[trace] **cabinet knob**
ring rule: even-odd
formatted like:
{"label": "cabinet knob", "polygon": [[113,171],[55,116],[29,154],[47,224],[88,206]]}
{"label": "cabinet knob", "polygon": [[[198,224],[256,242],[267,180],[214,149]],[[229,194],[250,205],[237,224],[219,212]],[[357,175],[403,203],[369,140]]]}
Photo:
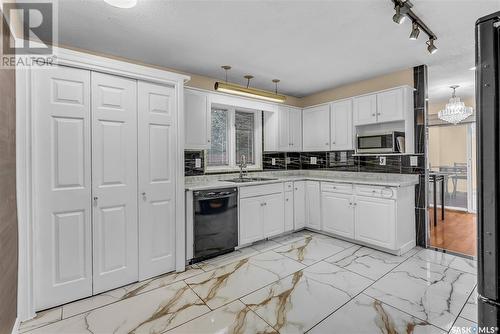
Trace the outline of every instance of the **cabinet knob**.
{"label": "cabinet knob", "polygon": [[209,144],[211,140],[209,139],[207,141]]}
{"label": "cabinet knob", "polygon": [[93,196],[94,206],[96,206],[98,205],[98,198],[96,195],[94,198]]}
{"label": "cabinet knob", "polygon": [[335,144],[335,141],[333,141],[332,144]]}
{"label": "cabinet knob", "polygon": [[284,200],[288,202],[290,200],[287,198]]}
{"label": "cabinet knob", "polygon": [[324,144],[328,146],[329,144],[330,143],[326,143]]}
{"label": "cabinet knob", "polygon": [[298,190],[298,188],[296,187],[293,189]]}
{"label": "cabinet knob", "polygon": [[377,113],[377,115],[381,115],[381,113]]}
{"label": "cabinet knob", "polygon": [[374,113],[372,113],[372,116],[376,116],[376,114]]}

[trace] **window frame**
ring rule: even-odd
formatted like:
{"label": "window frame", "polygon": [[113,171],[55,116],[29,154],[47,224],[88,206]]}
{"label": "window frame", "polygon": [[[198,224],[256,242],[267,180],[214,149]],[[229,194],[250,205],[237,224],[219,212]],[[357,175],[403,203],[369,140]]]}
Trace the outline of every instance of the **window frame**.
{"label": "window frame", "polygon": [[206,152],[206,165],[205,167],[206,173],[232,172],[240,170],[236,162],[236,128],[235,119],[236,111],[241,112],[252,113],[254,116],[254,147],[255,163],[251,165],[249,164],[245,170],[252,171],[258,171],[262,170],[262,152],[263,148],[262,135],[262,111],[248,108],[212,103],[210,107],[210,115],[209,120],[210,136],[211,138],[211,118],[212,108],[223,109],[227,109],[229,118],[228,152],[229,158],[229,165],[225,166],[208,166],[208,149]]}

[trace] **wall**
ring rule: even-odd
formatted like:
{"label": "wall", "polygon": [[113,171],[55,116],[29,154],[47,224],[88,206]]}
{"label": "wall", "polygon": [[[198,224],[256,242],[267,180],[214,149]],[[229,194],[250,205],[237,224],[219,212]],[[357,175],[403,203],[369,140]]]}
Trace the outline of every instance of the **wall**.
{"label": "wall", "polygon": [[310,106],[332,101],[381,90],[387,89],[398,86],[407,85],[413,87],[414,83],[413,76],[413,68],[409,68],[404,70],[399,71],[345,85],[307,96],[300,99],[300,106],[303,107]]}
{"label": "wall", "polygon": [[[15,124],[16,119],[15,100],[15,70],[0,69],[0,319],[0,334],[10,334],[17,315],[17,272],[18,246],[16,199]],[[2,43],[8,43],[9,35],[7,24],[3,25]]]}

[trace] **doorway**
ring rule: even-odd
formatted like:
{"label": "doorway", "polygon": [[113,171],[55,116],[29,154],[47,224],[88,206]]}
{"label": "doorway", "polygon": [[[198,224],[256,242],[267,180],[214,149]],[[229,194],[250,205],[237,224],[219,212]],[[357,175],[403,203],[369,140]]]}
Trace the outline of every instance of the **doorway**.
{"label": "doorway", "polygon": [[[476,256],[476,245],[477,241],[476,222],[476,130],[475,117],[473,116],[457,124],[448,123],[441,120],[437,117],[437,112],[443,107],[429,104],[428,125],[427,131],[428,135],[428,157],[427,161],[428,177],[428,242],[429,246],[468,256]],[[472,105],[471,101],[466,101],[466,105]]]}

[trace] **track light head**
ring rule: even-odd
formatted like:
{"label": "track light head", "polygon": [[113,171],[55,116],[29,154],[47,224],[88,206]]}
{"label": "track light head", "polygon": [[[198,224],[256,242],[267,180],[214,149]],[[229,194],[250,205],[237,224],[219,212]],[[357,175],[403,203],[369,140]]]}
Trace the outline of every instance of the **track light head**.
{"label": "track light head", "polygon": [[402,8],[400,5],[396,5],[395,8],[396,12],[393,17],[393,21],[398,24],[402,24],[405,20],[406,17],[405,12],[404,14]]}
{"label": "track light head", "polygon": [[417,40],[420,33],[420,29],[417,23],[415,22],[413,22],[412,26],[412,30],[410,35],[409,38],[409,39],[413,40]]}
{"label": "track light head", "polygon": [[435,54],[433,53],[437,52],[438,48],[434,45],[434,41],[435,39],[431,37],[427,42],[426,42],[428,46],[427,49],[430,54]]}

